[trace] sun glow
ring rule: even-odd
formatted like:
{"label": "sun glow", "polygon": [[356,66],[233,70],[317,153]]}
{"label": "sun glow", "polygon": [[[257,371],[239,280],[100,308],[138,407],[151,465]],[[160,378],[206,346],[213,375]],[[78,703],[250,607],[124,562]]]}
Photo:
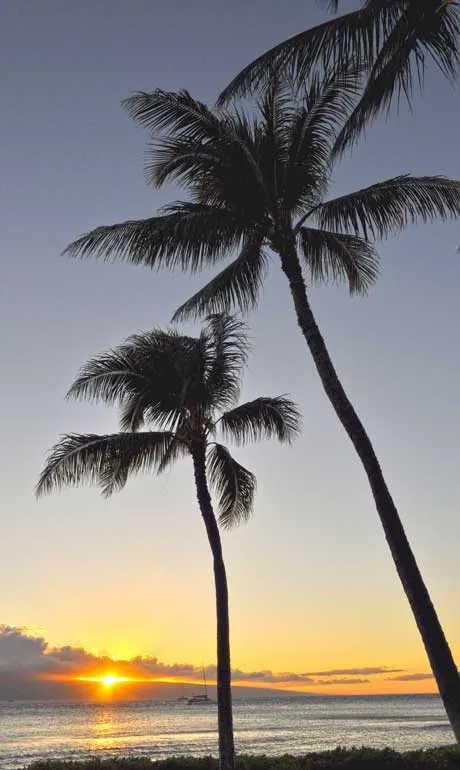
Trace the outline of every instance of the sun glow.
{"label": "sun glow", "polygon": [[83,681],[90,682],[99,683],[106,688],[110,688],[117,684],[128,682],[131,680],[127,677],[122,676],[118,676],[115,674],[109,674],[101,676],[84,676],[76,677],[76,681]]}
{"label": "sun glow", "polygon": [[128,681],[128,677],[119,677],[115,675],[106,675],[101,680],[102,684],[106,687],[110,687],[118,683]]}

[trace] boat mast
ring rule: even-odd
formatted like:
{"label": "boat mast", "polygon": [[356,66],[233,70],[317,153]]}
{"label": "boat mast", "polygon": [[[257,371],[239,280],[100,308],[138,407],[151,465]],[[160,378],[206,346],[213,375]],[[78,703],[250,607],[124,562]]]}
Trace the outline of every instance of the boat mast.
{"label": "boat mast", "polygon": [[204,664],[202,664],[203,681],[204,685],[205,697],[207,697],[207,685],[205,671]]}

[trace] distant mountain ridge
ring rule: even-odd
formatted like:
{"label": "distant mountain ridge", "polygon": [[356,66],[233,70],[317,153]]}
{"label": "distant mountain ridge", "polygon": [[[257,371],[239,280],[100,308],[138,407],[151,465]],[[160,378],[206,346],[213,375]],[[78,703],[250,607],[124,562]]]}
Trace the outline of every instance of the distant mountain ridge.
{"label": "distant mountain ridge", "polygon": [[[201,692],[202,688],[197,684],[156,682],[136,683],[117,683],[109,689],[99,683],[38,679],[17,672],[13,674],[3,671],[0,678],[0,700],[68,700],[77,701],[98,700],[119,700],[130,701],[153,700],[174,700],[183,695],[189,697],[194,694]],[[269,698],[287,696],[309,695],[314,693],[304,693],[288,690],[259,688],[235,684],[232,690],[234,699],[249,697],[258,697]],[[208,693],[212,699],[216,699],[216,687],[208,684]]]}

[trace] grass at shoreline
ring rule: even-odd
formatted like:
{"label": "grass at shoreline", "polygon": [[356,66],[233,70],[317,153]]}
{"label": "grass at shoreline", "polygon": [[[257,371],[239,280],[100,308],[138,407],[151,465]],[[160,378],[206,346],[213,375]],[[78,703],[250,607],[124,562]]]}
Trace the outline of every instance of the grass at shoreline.
{"label": "grass at shoreline", "polygon": [[[279,756],[249,755],[241,755],[237,757],[237,770],[460,770],[460,751],[458,747],[449,746],[401,753],[388,749],[379,750],[365,747],[348,749],[338,748],[331,751],[309,753],[301,756],[285,755]],[[147,758],[128,758],[94,759],[83,761],[39,761],[29,766],[28,770],[218,770],[218,762],[216,758],[174,757],[153,762]]]}

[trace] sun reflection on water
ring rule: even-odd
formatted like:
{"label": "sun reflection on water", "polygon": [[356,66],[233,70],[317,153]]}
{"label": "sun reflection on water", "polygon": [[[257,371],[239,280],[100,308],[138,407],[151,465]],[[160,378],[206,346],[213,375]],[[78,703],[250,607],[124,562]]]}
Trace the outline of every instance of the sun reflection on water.
{"label": "sun reflection on water", "polygon": [[116,729],[117,720],[114,708],[112,704],[98,706],[91,725],[93,734],[90,740],[90,750],[110,749],[115,747],[117,742]]}

